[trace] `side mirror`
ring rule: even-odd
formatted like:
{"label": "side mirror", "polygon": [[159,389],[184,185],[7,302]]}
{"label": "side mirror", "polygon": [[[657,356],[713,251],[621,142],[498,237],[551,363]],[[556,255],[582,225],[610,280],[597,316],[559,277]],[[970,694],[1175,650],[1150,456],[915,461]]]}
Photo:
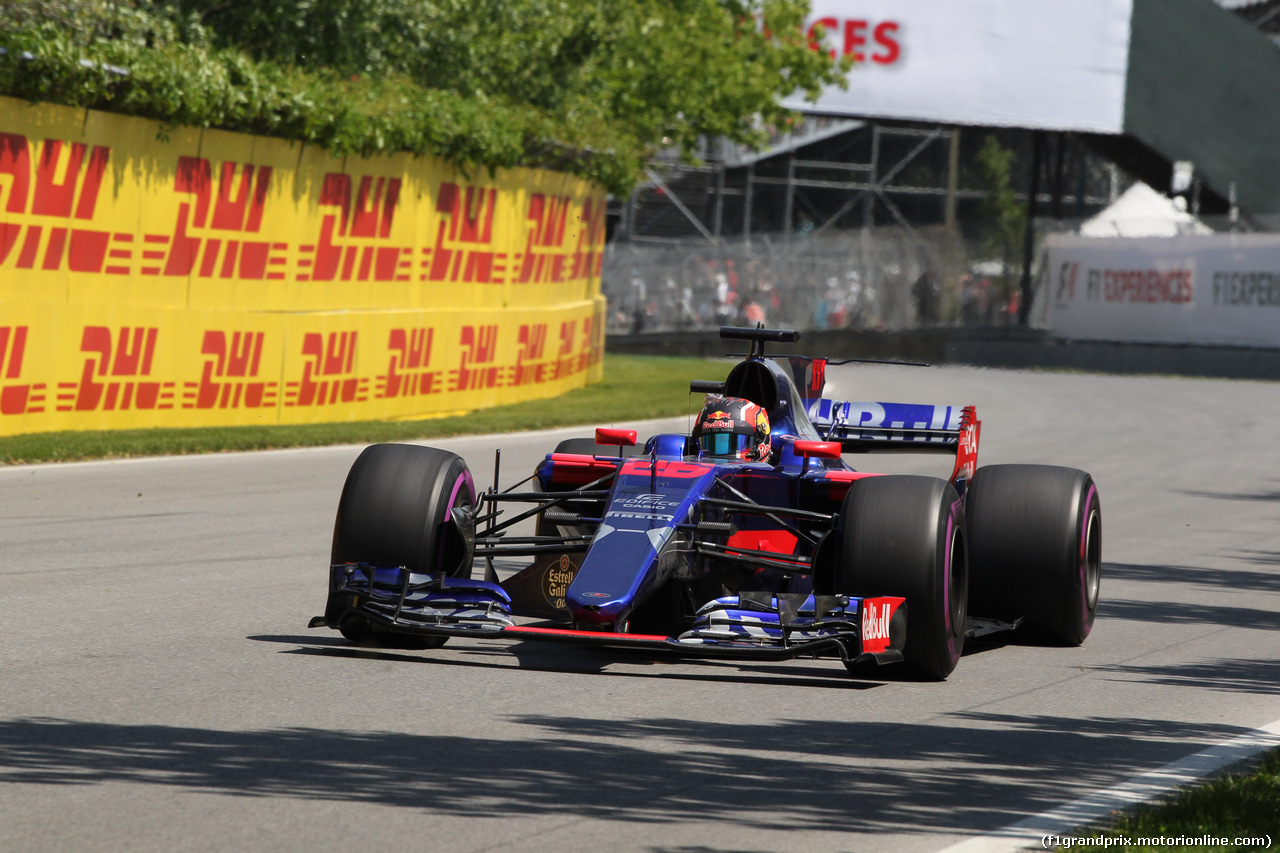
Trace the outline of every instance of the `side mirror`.
{"label": "side mirror", "polygon": [[595,432],[595,440],[598,445],[635,446],[637,438],[637,430],[632,430],[609,428],[597,428]]}
{"label": "side mirror", "polygon": [[794,452],[807,460],[809,458],[837,459],[841,458],[841,446],[839,442],[832,442],[808,440],[796,440],[793,445]]}

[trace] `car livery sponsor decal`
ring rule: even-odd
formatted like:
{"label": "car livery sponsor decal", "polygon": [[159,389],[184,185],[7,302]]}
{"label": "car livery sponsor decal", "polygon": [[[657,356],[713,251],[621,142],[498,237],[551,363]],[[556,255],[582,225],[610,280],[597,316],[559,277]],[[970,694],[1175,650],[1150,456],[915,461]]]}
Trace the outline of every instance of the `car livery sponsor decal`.
{"label": "car livery sponsor decal", "polygon": [[615,500],[613,505],[625,510],[647,510],[676,509],[680,504],[680,500],[671,500],[662,495],[648,493],[630,496],[621,496]]}
{"label": "car livery sponsor decal", "polygon": [[[715,466],[699,463],[670,460],[657,460],[656,465],[656,476],[685,479],[699,477],[704,475],[713,470]],[[621,476],[649,476],[654,472],[654,463],[646,458],[639,457],[628,459],[621,469]]]}
{"label": "car livery sponsor decal", "polygon": [[542,590],[547,602],[554,608],[558,610],[566,610],[566,594],[568,588],[576,576],[578,568],[567,554],[562,554],[559,560],[548,565],[544,571],[542,581]]}
{"label": "car livery sponsor decal", "polygon": [[957,451],[956,464],[950,479],[953,484],[971,479],[976,471],[981,427],[981,421],[977,419],[975,406],[966,406],[962,410]]}
{"label": "car livery sponsor decal", "polygon": [[863,598],[860,605],[861,611],[861,638],[863,651],[875,653],[886,651],[890,644],[890,626],[893,615],[905,599],[896,597]]}
{"label": "car livery sponsor decal", "polygon": [[644,512],[608,511],[605,515],[606,520],[612,518],[618,519],[622,518],[667,521],[673,521],[675,516],[668,514],[660,514]]}

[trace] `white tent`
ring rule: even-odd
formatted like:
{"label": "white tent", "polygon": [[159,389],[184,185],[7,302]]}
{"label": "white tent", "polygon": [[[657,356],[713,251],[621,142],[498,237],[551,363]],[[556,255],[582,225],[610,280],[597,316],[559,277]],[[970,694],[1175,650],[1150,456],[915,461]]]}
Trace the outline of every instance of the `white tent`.
{"label": "white tent", "polygon": [[1176,236],[1190,234],[1209,234],[1213,231],[1177,205],[1174,201],[1141,182],[1136,182],[1111,205],[1081,225],[1080,235],[1092,237],[1133,237]]}

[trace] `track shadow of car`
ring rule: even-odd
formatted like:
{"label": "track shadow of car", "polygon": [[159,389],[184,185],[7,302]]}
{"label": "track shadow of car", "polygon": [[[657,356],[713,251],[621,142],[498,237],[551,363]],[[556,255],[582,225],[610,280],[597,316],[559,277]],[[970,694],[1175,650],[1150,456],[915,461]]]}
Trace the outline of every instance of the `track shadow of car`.
{"label": "track shadow of car", "polygon": [[1149,622],[1164,624],[1199,624],[1270,630],[1280,630],[1280,613],[1270,610],[1187,602],[1120,600],[1107,600],[1099,604],[1099,618]]}
{"label": "track shadow of car", "polygon": [[[594,656],[581,656],[583,650],[575,650],[572,657],[562,654],[553,656],[540,652],[522,657],[509,650],[500,655],[510,663],[496,662],[494,653],[472,649],[448,649],[425,652],[399,652],[349,645],[319,648],[296,648],[285,650],[285,654],[367,659],[428,665],[493,669],[512,669],[633,679],[637,678],[705,682],[722,682],[793,687],[810,687],[861,690],[878,686],[884,681],[873,681],[851,675],[835,661],[826,662],[835,668],[829,671],[796,667],[787,670],[777,667],[762,670],[756,667],[702,660],[690,666],[680,667],[689,662],[676,658],[657,660],[646,658],[629,660],[621,656],[607,656],[597,650]],[[652,669],[636,670],[634,664],[656,664]]]}
{"label": "track shadow of car", "polygon": [[[868,689],[885,683],[926,681],[900,665],[867,666],[850,673],[834,658],[798,665],[745,663],[711,659],[687,659],[632,649],[568,648],[561,644],[541,642],[494,643],[460,648],[456,643],[439,651],[409,652],[366,646],[356,646],[341,638],[300,635],[251,635],[246,639],[305,647],[288,650],[292,654],[369,658],[385,660],[500,669],[518,668],[539,671],[677,680],[713,681],[852,689]],[[965,642],[965,658],[1010,645],[1010,634],[988,636]],[[475,657],[513,659],[515,663],[486,662]],[[652,671],[636,671],[635,666],[655,667]],[[618,669],[608,670],[609,665],[618,665]]]}
{"label": "track shadow of car", "polygon": [[[1180,565],[1174,566],[1119,563],[1105,563],[1103,567],[1103,586],[1102,605],[1106,604],[1105,586],[1108,580],[1118,580],[1157,583],[1170,583],[1210,589],[1224,589],[1265,592],[1280,592],[1280,573],[1273,571],[1255,571],[1243,569],[1228,569]],[[1237,558],[1247,562],[1274,566],[1280,563],[1280,553],[1252,551],[1242,551]]]}
{"label": "track shadow of car", "polygon": [[1280,501],[1280,489],[1250,493],[1228,493],[1210,492],[1195,490],[1186,490],[1181,493],[1189,496],[1238,501]]}
{"label": "track shadow of car", "polygon": [[1116,664],[1093,667],[1094,671],[1116,675],[1115,680],[1158,684],[1179,687],[1206,688],[1218,691],[1270,695],[1280,694],[1280,661],[1273,659],[1220,659],[1165,665],[1138,665]]}
{"label": "track shadow of car", "polygon": [[550,816],[652,824],[687,821],[736,827],[816,831],[985,832],[1174,760],[1205,745],[1244,733],[1239,727],[1159,719],[946,713],[932,723],[776,719],[745,723],[708,721],[697,717],[593,719],[586,711],[567,716],[531,715],[505,718],[503,736],[289,728],[237,731],[166,725],[125,725],[50,718],[0,720],[0,785],[137,785],[209,793],[379,805],[464,820]]}

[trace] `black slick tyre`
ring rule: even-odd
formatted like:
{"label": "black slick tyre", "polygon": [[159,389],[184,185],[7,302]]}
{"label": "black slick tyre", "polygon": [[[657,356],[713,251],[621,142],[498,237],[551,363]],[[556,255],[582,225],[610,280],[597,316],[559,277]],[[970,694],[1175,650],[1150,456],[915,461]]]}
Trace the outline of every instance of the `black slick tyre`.
{"label": "black slick tyre", "polygon": [[[404,567],[415,573],[469,577],[472,566],[464,564],[465,549],[449,518],[453,507],[476,505],[474,482],[464,460],[455,454],[434,448],[399,444],[377,444],[366,448],[352,465],[343,488],[335,521],[331,555],[331,563],[361,562]],[[378,644],[387,647],[424,649],[442,646],[446,638],[379,634],[366,622],[350,619],[339,627],[342,634],[353,642]]]}
{"label": "black slick tyre", "polygon": [[[610,457],[620,456],[628,458],[643,455],[643,449],[633,446],[601,445],[596,443],[594,437],[562,439],[556,446],[553,452],[558,453],[605,456]],[[604,510],[604,501],[568,501],[557,508],[563,511],[577,512],[589,517],[598,517]],[[558,535],[555,527],[545,523],[541,514],[539,514],[536,529],[537,535]],[[566,486],[561,488],[567,490],[574,487]]]}
{"label": "black slick tyre", "polygon": [[558,443],[554,452],[559,453],[584,454],[591,455],[633,457],[643,455],[643,448],[632,446],[602,445],[596,443],[594,438],[590,437],[565,439]]}
{"label": "black slick tyre", "polygon": [[1101,508],[1097,489],[1090,475],[1077,469],[1038,465],[1000,465],[981,467],[976,473],[965,496],[970,538],[971,588],[971,612],[976,616],[1011,621],[1023,618],[1019,632],[1052,645],[1079,646],[1089,634],[1095,619],[1101,580]]}
{"label": "black slick tyre", "polygon": [[918,677],[942,681],[954,670],[963,650],[967,604],[967,564],[964,507],[952,486],[945,480],[919,476],[892,475],[861,478],[852,484],[841,508],[841,532],[835,557],[834,578],[837,592],[859,596],[891,595],[905,597],[907,610],[907,634],[904,652],[906,666]]}

